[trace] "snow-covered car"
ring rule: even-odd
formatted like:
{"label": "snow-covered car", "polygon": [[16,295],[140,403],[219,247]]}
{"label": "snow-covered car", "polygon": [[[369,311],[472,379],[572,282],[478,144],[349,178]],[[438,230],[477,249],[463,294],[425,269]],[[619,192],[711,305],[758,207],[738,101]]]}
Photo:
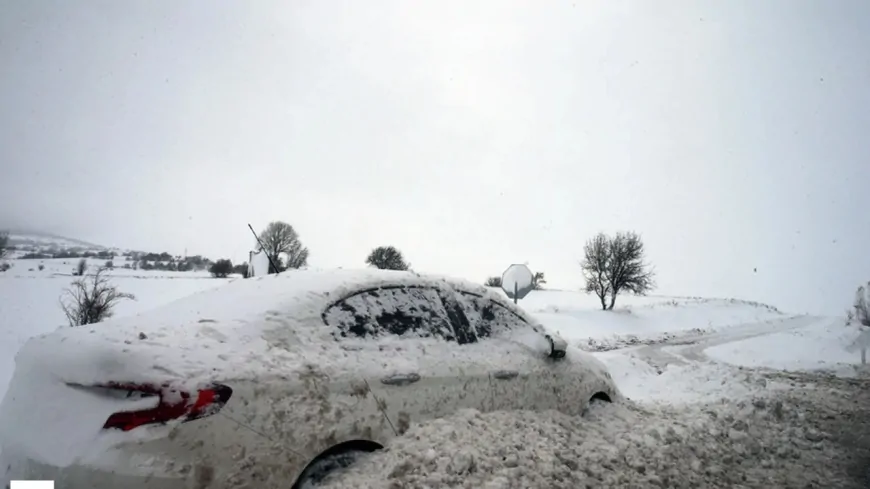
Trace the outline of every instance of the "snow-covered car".
{"label": "snow-covered car", "polygon": [[15,372],[0,408],[0,442],[10,479],[54,479],[58,488],[108,489],[256,487],[262,489],[300,487],[351,461],[355,456],[382,448],[391,438],[405,433],[413,423],[470,408],[482,411],[554,409],[579,416],[593,400],[612,402],[623,399],[603,364],[551,334],[501,294],[465,281],[393,271],[303,270],[238,281],[182,299],[148,313],[75,328],[66,327],[28,341],[17,354]]}

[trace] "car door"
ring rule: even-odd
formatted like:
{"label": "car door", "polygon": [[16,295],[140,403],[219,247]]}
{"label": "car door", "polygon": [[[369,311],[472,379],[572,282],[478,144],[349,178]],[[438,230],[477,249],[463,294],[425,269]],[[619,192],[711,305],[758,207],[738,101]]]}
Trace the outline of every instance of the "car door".
{"label": "car door", "polygon": [[446,415],[464,407],[482,408],[488,397],[486,376],[467,376],[454,360],[459,341],[467,342],[467,330],[463,331],[455,310],[449,309],[443,300],[444,290],[429,286],[402,285],[382,287],[360,291],[333,304],[324,314],[327,324],[337,329],[339,339],[355,339],[354,344],[361,345],[360,360],[370,365],[377,364],[377,368],[364,368],[364,380],[375,400],[388,428],[398,434],[405,432],[413,421]]}
{"label": "car door", "polygon": [[549,345],[544,332],[539,326],[530,323],[505,303],[485,294],[459,289],[458,294],[465,313],[485,354],[492,359],[489,373],[492,396],[492,409],[530,409],[534,410],[557,409],[562,405],[563,382],[559,374],[559,361],[548,357]]}

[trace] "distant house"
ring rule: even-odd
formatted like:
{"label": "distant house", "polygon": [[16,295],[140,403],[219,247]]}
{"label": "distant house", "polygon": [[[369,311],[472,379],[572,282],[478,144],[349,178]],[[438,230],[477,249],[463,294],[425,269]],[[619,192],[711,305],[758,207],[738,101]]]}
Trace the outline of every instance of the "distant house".
{"label": "distant house", "polygon": [[248,277],[264,276],[268,275],[269,267],[269,260],[267,254],[262,250],[258,252],[253,251],[249,252],[248,269]]}

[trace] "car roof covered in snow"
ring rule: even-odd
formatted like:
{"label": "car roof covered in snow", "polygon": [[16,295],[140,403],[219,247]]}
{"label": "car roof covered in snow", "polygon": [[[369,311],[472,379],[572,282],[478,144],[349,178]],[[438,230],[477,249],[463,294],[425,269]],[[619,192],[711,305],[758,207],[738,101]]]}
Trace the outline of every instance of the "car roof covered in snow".
{"label": "car roof covered in snow", "polygon": [[180,327],[191,324],[210,324],[218,329],[242,325],[249,327],[259,323],[268,329],[268,323],[278,318],[300,322],[318,318],[328,305],[360,290],[391,285],[424,285],[437,286],[446,284],[480,294],[490,293],[485,287],[466,281],[445,276],[420,274],[413,272],[370,269],[300,269],[259,277],[234,280],[227,284],[195,293],[151,310],[136,315],[109,319],[103,322],[82,328],[98,328],[102,331],[133,326],[145,332],[160,326],[171,326]]}

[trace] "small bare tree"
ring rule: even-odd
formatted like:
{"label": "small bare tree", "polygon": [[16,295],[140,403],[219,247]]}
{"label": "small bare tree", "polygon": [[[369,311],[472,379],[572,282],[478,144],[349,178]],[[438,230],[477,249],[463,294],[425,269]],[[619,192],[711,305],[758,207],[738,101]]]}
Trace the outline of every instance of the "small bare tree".
{"label": "small bare tree", "polygon": [[545,283],[546,285],[546,281],[544,277],[544,272],[534,272],[533,283],[535,290],[542,290]]}
{"label": "small bare tree", "polygon": [[608,309],[613,309],[617,295],[622,291],[626,290],[636,295],[644,295],[655,287],[654,272],[650,266],[644,262],[644,246],[640,235],[634,232],[619,232],[609,241],[609,266],[607,276],[611,294],[611,299]]}
{"label": "small bare tree", "polygon": [[403,271],[409,269],[409,264],[405,262],[403,255],[398,249],[392,246],[381,246],[372,250],[366,259],[366,264],[382,270],[399,270]]}
{"label": "small bare tree", "polygon": [[853,311],[849,319],[857,320],[862,326],[870,326],[870,282],[868,282],[866,286],[861,286],[857,289],[853,306]]}
{"label": "small bare tree", "polygon": [[607,309],[606,299],[611,290],[607,276],[609,271],[609,239],[604,233],[600,233],[588,241],[584,246],[584,257],[581,263],[582,272],[586,281],[585,289],[587,293],[594,293],[599,299],[603,310]]}
{"label": "small bare tree", "polygon": [[[280,221],[275,221],[268,224],[266,228],[260,233],[259,238],[263,244],[263,248],[270,260],[269,273],[277,273],[283,270],[276,270],[271,264],[283,269],[296,269],[306,266],[309,253],[308,249],[302,245],[298,234],[290,224]],[[287,259],[282,263],[282,255]]]}
{"label": "small bare tree", "polygon": [[492,287],[501,287],[502,285],[502,278],[499,276],[494,276],[487,278],[485,282],[484,283],[485,286]]}
{"label": "small bare tree", "polygon": [[[641,296],[654,288],[654,272],[650,266],[644,262],[644,247],[640,236],[633,232],[620,232],[611,238],[601,232],[584,245],[584,259],[580,262],[586,282],[586,293],[594,292],[599,299],[603,310],[612,310],[617,296],[621,291],[628,291]],[[609,305],[606,299],[610,296]]]}
{"label": "small bare tree", "polygon": [[96,323],[112,317],[112,310],[116,303],[125,299],[135,300],[135,295],[118,291],[117,287],[111,284],[108,276],[104,275],[105,268],[100,268],[94,274],[80,278],[72,282],[69,288],[65,289],[60,299],[61,306],[70,326],[78,326]]}
{"label": "small bare tree", "polygon": [[85,258],[81,258],[78,262],[75,269],[74,268],[73,275],[76,276],[84,276],[85,273],[87,269],[87,261]]}

